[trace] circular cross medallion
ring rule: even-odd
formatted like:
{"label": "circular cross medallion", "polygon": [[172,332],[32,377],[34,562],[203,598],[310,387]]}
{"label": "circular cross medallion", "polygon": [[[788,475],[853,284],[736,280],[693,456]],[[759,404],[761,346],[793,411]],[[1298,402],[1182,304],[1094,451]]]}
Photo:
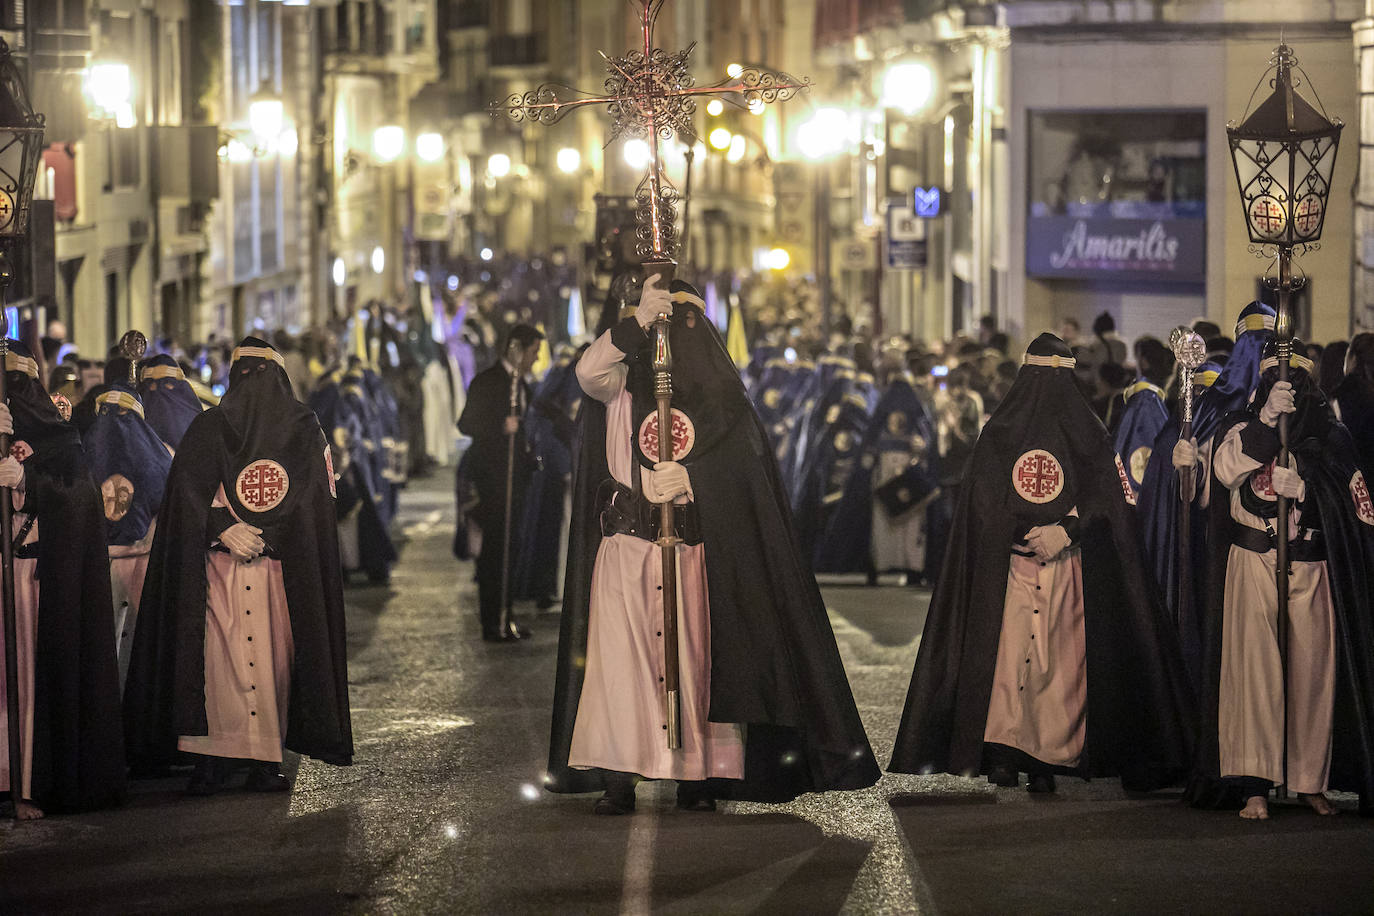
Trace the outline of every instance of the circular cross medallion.
{"label": "circular cross medallion", "polygon": [[260,459],[250,463],[239,474],[235,483],[235,492],[238,500],[247,509],[257,512],[266,512],[276,507],[283,501],[289,489],[289,479],[286,471],[281,465],[268,459]]}
{"label": "circular cross medallion", "polygon": [[1321,226],[1324,209],[1321,199],[1315,194],[1308,194],[1299,200],[1294,211],[1293,224],[1295,232],[1299,237],[1308,238],[1314,236]]}
{"label": "circular cross medallion", "polygon": [[[690,419],[680,409],[672,408],[672,433],[673,437],[672,460],[679,461],[683,459],[690,453],[695,441],[695,429]],[[655,462],[659,461],[659,424],[657,410],[649,413],[641,424],[638,435],[639,448],[645,457]]]}
{"label": "circular cross medallion", "polygon": [[1144,478],[1152,452],[1151,446],[1140,446],[1130,454],[1130,475],[1137,486],[1143,483]]}
{"label": "circular cross medallion", "polygon": [[1283,206],[1278,199],[1270,195],[1260,195],[1253,200],[1250,207],[1250,223],[1255,232],[1264,238],[1276,238],[1282,234],[1286,226],[1286,214]]}
{"label": "circular cross medallion", "polygon": [[1350,481],[1350,489],[1358,518],[1367,525],[1374,526],[1374,505],[1365,479],[1361,471],[1356,470]]}
{"label": "circular cross medallion", "polygon": [[110,521],[118,521],[126,515],[130,507],[135,487],[124,475],[114,474],[104,480],[101,485],[101,491],[104,507],[105,518]]}
{"label": "circular cross medallion", "polygon": [[1034,449],[1023,453],[1013,465],[1012,483],[1016,493],[1029,502],[1039,504],[1050,502],[1061,494],[1064,484],[1063,469],[1057,459],[1046,450]]}

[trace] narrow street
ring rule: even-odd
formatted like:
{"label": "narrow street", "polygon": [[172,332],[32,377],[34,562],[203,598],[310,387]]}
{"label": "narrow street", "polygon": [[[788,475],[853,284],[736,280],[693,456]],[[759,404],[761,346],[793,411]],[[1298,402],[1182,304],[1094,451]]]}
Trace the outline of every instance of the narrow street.
{"label": "narrow street", "polygon": [[[1128,800],[1115,783],[1065,784],[1053,799],[951,777],[887,777],[871,791],[805,797],[787,806],[732,804],[713,815],[678,812],[672,805],[672,784],[643,785],[634,817],[593,818],[590,797],[552,796],[540,789],[547,739],[558,615],[526,611],[536,637],[509,647],[479,640],[471,565],[455,563],[449,552],[454,522],[448,471],[408,488],[399,522],[405,542],[390,588],[353,587],[348,593],[350,668],[357,761],[348,769],[292,759],[296,787],[289,796],[254,795],[235,789],[205,800],[182,797],[183,778],[141,783],[119,811],[0,826],[0,913],[62,912],[671,913],[1147,912],[1368,912],[1374,905],[1374,825],[1349,813],[1321,820],[1301,806],[1280,805],[1269,825],[1246,824],[1232,814],[1193,812],[1169,796]],[[853,688],[879,761],[890,752],[929,593],[901,588],[831,587],[825,595]]]}

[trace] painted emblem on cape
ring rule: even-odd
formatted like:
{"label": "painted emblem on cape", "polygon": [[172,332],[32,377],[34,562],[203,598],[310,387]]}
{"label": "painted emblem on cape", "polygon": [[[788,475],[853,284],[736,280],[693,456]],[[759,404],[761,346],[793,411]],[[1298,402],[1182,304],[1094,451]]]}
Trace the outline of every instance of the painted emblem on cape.
{"label": "painted emblem on cape", "polygon": [[1349,485],[1358,518],[1367,525],[1374,526],[1374,505],[1365,478],[1360,470],[1355,470]]}
{"label": "painted emblem on cape", "polygon": [[781,402],[781,391],[776,388],[769,388],[764,392],[763,399],[764,404],[770,409],[777,409]]}
{"label": "painted emblem on cape", "polygon": [[1126,469],[1119,455],[1114,455],[1114,458],[1118,472],[1123,492],[1123,496],[1127,504],[1133,506],[1137,504],[1136,496],[1134,490],[1128,477]]}
{"label": "painted emblem on cape", "polygon": [[1137,486],[1142,484],[1152,452],[1151,446],[1140,446],[1131,453],[1130,460],[1130,474],[1132,479]]}
{"label": "painted emblem on cape", "polygon": [[1272,484],[1274,466],[1275,462],[1272,460],[1252,473],[1249,484],[1254,494],[1267,501],[1276,501],[1277,495]]}
{"label": "painted emblem on cape", "polygon": [[324,455],[329,489],[332,497],[337,499],[336,482],[336,477],[333,464],[331,446],[326,443],[324,450]]}
{"label": "painted emblem on cape", "polygon": [[887,417],[887,428],[890,433],[895,436],[901,436],[906,433],[908,425],[907,415],[903,412],[899,411],[894,411]]}
{"label": "painted emblem on cape", "polygon": [[1041,449],[1033,449],[1022,454],[1014,463],[1012,475],[1012,484],[1015,491],[1026,501],[1037,504],[1049,503],[1061,494],[1064,484],[1064,476],[1062,467],[1056,458],[1049,452]]}
{"label": "painted emblem on cape", "polygon": [[840,405],[836,404],[830,406],[827,411],[825,418],[825,423],[827,426],[832,425],[838,420],[841,410]]}
{"label": "painted emblem on cape", "polygon": [[12,442],[9,451],[11,456],[22,463],[35,453],[28,443],[22,440],[17,440]]}
{"label": "painted emblem on cape", "polygon": [[289,489],[289,478],[284,468],[276,462],[268,459],[259,459],[252,462],[241,471],[235,482],[236,497],[243,506],[255,512],[264,512],[273,509],[283,501]]}
{"label": "painted emblem on cape", "polygon": [[[673,441],[672,460],[680,461],[689,455],[695,442],[695,429],[691,420],[679,409],[673,407],[671,421]],[[651,411],[641,424],[638,434],[638,445],[644,456],[655,462],[659,461],[659,424],[657,411]]]}
{"label": "painted emblem on cape", "polygon": [[853,436],[847,431],[842,430],[835,435],[834,446],[836,451],[842,453],[848,452],[852,446],[853,442]]}
{"label": "painted emblem on cape", "polygon": [[51,399],[59,414],[64,422],[70,421],[72,413],[72,406],[70,400],[62,394],[52,394]]}
{"label": "painted emblem on cape", "polygon": [[131,505],[135,488],[131,481],[119,474],[114,474],[104,480],[100,488],[103,501],[105,518],[110,521],[118,521],[126,515]]}

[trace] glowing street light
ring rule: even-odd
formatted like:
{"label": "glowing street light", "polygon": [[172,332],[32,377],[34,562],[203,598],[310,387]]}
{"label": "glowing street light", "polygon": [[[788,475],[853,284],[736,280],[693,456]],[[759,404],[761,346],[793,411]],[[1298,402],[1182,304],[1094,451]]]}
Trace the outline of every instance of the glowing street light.
{"label": "glowing street light", "polygon": [[488,247],[484,247],[479,254],[481,260],[488,262],[492,260],[494,256],[494,253],[492,249]]}
{"label": "glowing street light", "polygon": [[425,163],[438,163],[445,155],[445,143],[443,135],[436,132],[426,132],[418,135],[415,141],[415,148],[417,156]]}
{"label": "glowing street light", "polygon": [[556,156],[556,163],[559,170],[565,174],[573,174],[580,168],[581,162],[580,152],[576,149],[571,147],[564,147],[559,150]]}
{"label": "glowing street light", "polygon": [[342,287],[346,280],[346,266],[342,257],[336,257],[333,262],[332,266],[331,277],[336,287]]}
{"label": "glowing street light", "polygon": [[385,252],[381,246],[375,246],[371,254],[371,266],[375,274],[381,274],[385,268]]}
{"label": "glowing street light", "polygon": [[762,99],[753,99],[748,103],[747,108],[750,113],[756,116],[762,116],[765,112],[766,106]]}
{"label": "glowing street light", "polygon": [[880,103],[885,108],[895,108],[907,115],[913,115],[928,106],[934,95],[934,75],[930,66],[923,61],[911,61],[892,65],[884,75]]}
{"label": "glowing street light", "polygon": [[719,127],[712,130],[708,136],[708,141],[713,148],[719,151],[725,151],[729,149],[731,145],[733,137],[732,133],[728,129]]}
{"label": "glowing street light", "polygon": [[733,164],[740,162],[744,157],[746,152],[747,142],[743,135],[734,135],[731,140],[726,153],[727,161]]}
{"label": "glowing street light", "polygon": [[738,63],[733,63],[726,67],[727,75],[732,79],[738,79],[742,75],[744,67]]}
{"label": "glowing street light", "polygon": [[833,156],[843,150],[849,133],[849,118],[846,112],[837,108],[820,108],[806,121],[801,124],[797,132],[797,143],[802,154],[807,160],[818,161]]}
{"label": "glowing street light", "polygon": [[132,81],[130,69],[127,64],[111,60],[103,60],[93,63],[85,70],[84,91],[99,116],[114,117],[125,107],[132,109]]}
{"label": "glowing street light", "polygon": [[706,110],[708,115],[714,117],[720,116],[723,112],[724,104],[722,100],[718,99],[713,99],[707,103]]}
{"label": "glowing street light", "polygon": [[387,125],[378,128],[374,131],[372,141],[373,154],[382,162],[391,162],[397,159],[403,153],[405,146],[405,134],[402,127],[395,125]]}
{"label": "glowing street light", "polygon": [[487,169],[488,174],[494,178],[503,178],[509,175],[512,167],[512,163],[510,157],[503,153],[495,153],[488,158]]}
{"label": "glowing street light", "polygon": [[766,253],[764,259],[764,263],[767,268],[776,271],[783,271],[790,265],[791,261],[790,253],[785,248],[775,247]]}
{"label": "glowing street light", "polygon": [[266,83],[250,97],[248,118],[250,130],[260,146],[265,146],[275,140],[282,134],[284,126],[284,109],[282,100],[270,91]]}
{"label": "glowing street light", "polygon": [[623,155],[626,163],[633,169],[637,171],[647,168],[651,160],[652,155],[647,143],[639,139],[632,139],[625,144]]}

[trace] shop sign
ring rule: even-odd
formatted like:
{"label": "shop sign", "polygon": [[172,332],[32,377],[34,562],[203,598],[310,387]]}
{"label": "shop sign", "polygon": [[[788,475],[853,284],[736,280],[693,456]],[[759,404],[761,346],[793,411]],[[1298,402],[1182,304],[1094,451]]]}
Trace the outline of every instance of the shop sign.
{"label": "shop sign", "polygon": [[1031,276],[1103,280],[1108,279],[1204,283],[1206,270],[1205,219],[1141,219],[1077,218],[1070,216],[1029,217],[1027,225],[1027,274]]}

